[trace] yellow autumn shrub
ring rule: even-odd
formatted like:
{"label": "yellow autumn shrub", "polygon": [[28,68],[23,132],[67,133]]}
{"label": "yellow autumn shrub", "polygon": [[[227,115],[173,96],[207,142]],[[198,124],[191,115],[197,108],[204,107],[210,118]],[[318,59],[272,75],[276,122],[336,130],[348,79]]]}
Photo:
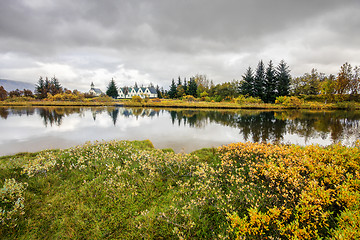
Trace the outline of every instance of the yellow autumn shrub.
{"label": "yellow autumn shrub", "polygon": [[242,206],[248,206],[245,210],[240,207],[231,209],[228,215],[231,225],[231,230],[236,233],[238,239],[251,239],[264,238],[270,236],[277,238],[294,239],[314,239],[331,235],[348,237],[350,232],[358,232],[358,226],[356,222],[358,210],[360,183],[360,152],[358,147],[346,147],[339,144],[327,147],[313,146],[302,147],[290,145],[278,145],[254,143],[238,143],[223,147],[220,150],[223,170],[234,193],[246,196],[237,200],[242,201]]}

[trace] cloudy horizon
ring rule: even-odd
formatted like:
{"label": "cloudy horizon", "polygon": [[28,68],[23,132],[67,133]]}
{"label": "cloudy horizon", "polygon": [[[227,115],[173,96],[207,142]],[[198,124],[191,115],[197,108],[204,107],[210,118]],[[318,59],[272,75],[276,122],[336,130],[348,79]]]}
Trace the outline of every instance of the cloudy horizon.
{"label": "cloudy horizon", "polygon": [[360,1],[356,0],[337,1],[333,0],[300,1],[278,0],[271,1],[261,0],[231,0],[223,1],[207,0],[185,1],[163,0],[149,1],[143,0],[125,1],[65,0],[61,1],[43,0],[5,0],[0,2],[0,79],[8,79],[36,83],[40,76],[56,76],[64,87],[86,91],[92,82],[98,87],[104,89],[112,77],[121,86],[137,83],[146,85],[150,83],[166,88],[170,85],[172,78],[192,76],[198,74],[204,74],[215,83],[230,81],[234,79],[239,80],[249,66],[255,68],[260,59],[266,63],[272,59],[276,65],[283,59],[290,67],[292,76],[300,76],[314,68],[326,74],[337,74],[342,64],[348,61],[352,66],[360,65],[360,32]]}

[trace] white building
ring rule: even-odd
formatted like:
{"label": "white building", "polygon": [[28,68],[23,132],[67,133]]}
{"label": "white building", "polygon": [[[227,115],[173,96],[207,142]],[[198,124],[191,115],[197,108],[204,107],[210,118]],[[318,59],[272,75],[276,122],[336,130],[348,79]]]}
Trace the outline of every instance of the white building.
{"label": "white building", "polygon": [[92,81],[91,85],[91,89],[89,90],[89,94],[93,95],[94,96],[99,96],[103,94],[103,92],[98,88],[94,88],[94,85]]}
{"label": "white building", "polygon": [[119,88],[118,91],[119,97],[117,98],[131,98],[134,96],[139,96],[142,98],[157,98],[158,96],[156,89],[153,87],[142,87],[140,88],[132,87],[130,88]]}

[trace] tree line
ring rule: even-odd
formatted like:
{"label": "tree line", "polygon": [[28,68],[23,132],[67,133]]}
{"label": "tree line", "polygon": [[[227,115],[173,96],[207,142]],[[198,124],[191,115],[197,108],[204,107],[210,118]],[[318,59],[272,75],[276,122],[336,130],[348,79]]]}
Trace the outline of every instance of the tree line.
{"label": "tree line", "polygon": [[335,94],[342,95],[349,94],[347,95],[354,96],[360,94],[360,67],[355,65],[354,69],[350,64],[346,62],[341,67],[339,71],[337,76],[331,74],[327,76],[323,73],[319,73],[317,69],[313,68],[310,73],[306,73],[299,77],[293,78],[291,82],[291,94],[296,96],[305,95],[319,95],[321,94],[328,98],[329,98]]}
{"label": "tree line", "polygon": [[188,82],[186,78],[182,81],[180,77],[178,77],[177,85],[173,78],[169,90],[165,95],[166,97],[173,98],[180,98],[186,95],[191,95],[194,97],[198,97],[210,100],[219,101],[235,98],[241,94],[247,96],[258,98],[265,102],[275,102],[276,97],[289,95],[290,83],[291,77],[289,68],[285,62],[286,61],[281,61],[277,67],[274,67],[273,63],[271,60],[266,68],[262,60],[260,61],[255,71],[255,73],[250,66],[243,76],[241,81],[234,80],[230,82],[221,83],[216,85],[208,79],[206,75],[198,75],[191,77]]}
{"label": "tree line", "polygon": [[54,76],[54,77],[50,79],[47,77],[46,76],[44,80],[41,76],[39,79],[37,84],[36,85],[35,89],[35,93],[39,99],[47,98],[48,94],[55,95],[61,93],[63,93],[63,89],[58,79]]}
{"label": "tree line", "polygon": [[28,89],[20,90],[19,89],[13,90],[9,92],[6,91],[3,86],[0,86],[0,101],[2,101],[8,98],[9,96],[10,98],[17,97],[23,97],[21,96],[28,97],[34,97],[34,96],[31,90]]}
{"label": "tree line", "polygon": [[[185,77],[183,81],[179,75],[177,82],[172,79],[169,91],[162,92],[162,97],[173,98],[181,98],[186,95],[190,95],[209,101],[220,101],[232,99],[242,95],[259,99],[267,103],[273,103],[280,96],[296,96],[307,95],[323,97],[327,100],[334,101],[335,97],[339,100],[360,100],[360,66],[353,67],[348,63],[344,63],[341,67],[337,75],[330,74],[328,76],[323,73],[319,73],[316,69],[312,69],[310,73],[305,73],[303,76],[292,78],[290,68],[284,60],[280,61],[276,67],[271,59],[266,67],[262,59],[254,70],[249,66],[243,75],[241,80],[234,80],[222,83],[216,85],[204,75],[194,75],[188,82]],[[343,97],[348,95],[348,98]]]}
{"label": "tree line", "polygon": [[[305,73],[301,76],[293,78],[291,76],[289,67],[283,59],[276,67],[271,59],[266,67],[262,59],[254,70],[249,66],[243,75],[241,80],[234,80],[217,84],[216,85],[205,75],[198,74],[187,79],[186,77],[183,79],[179,76],[176,81],[172,79],[169,90],[165,90],[157,85],[156,89],[159,98],[163,98],[180,99],[188,95],[207,101],[217,101],[230,100],[241,95],[258,99],[268,103],[272,103],[280,96],[318,96],[330,101],[335,101],[352,100],[360,100],[360,66],[353,67],[348,63],[344,63],[341,67],[337,75],[320,73],[314,67],[310,73]],[[55,76],[52,79],[40,77],[36,85],[35,92],[36,98],[41,99],[47,98],[49,94],[53,96],[57,94],[71,91],[63,88]],[[4,88],[0,86],[0,100],[4,100],[8,97],[34,97],[31,90],[27,90],[21,91],[17,89],[8,93]],[[109,83],[107,89],[106,94],[114,98],[118,97],[118,89],[113,79]],[[123,92],[128,90],[131,88],[124,87]],[[79,91],[74,90],[77,95]],[[347,96],[347,98],[341,97],[342,96]],[[83,95],[90,95],[86,93]]]}
{"label": "tree line", "polygon": [[240,86],[240,92],[241,94],[259,98],[265,102],[274,102],[277,96],[285,96],[289,95],[290,83],[291,77],[289,68],[283,59],[275,68],[271,59],[266,68],[262,60],[258,63],[254,73],[250,66],[243,76],[243,80]]}

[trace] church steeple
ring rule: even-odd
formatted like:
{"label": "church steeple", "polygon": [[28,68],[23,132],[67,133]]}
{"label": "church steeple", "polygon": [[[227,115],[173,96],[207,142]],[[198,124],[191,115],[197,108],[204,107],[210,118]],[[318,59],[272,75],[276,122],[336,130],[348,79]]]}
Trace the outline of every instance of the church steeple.
{"label": "church steeple", "polygon": [[91,86],[91,88],[94,88],[94,85],[92,81]]}

